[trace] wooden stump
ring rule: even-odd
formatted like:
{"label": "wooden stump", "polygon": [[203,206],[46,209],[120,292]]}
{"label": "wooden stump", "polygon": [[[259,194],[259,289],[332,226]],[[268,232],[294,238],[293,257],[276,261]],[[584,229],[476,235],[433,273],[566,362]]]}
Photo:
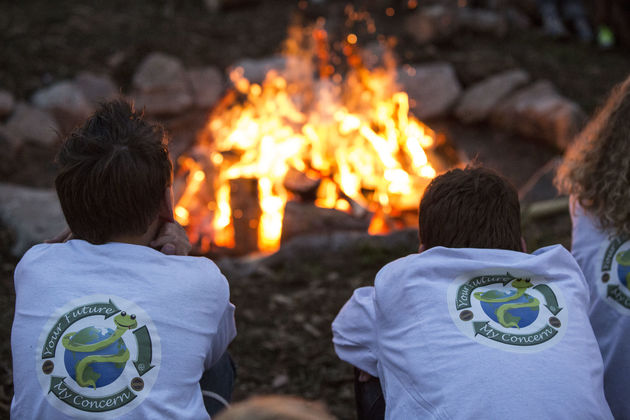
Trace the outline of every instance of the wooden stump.
{"label": "wooden stump", "polygon": [[230,200],[232,211],[232,222],[234,227],[235,251],[242,254],[253,252],[258,250],[258,225],[261,215],[261,211],[258,194],[258,180],[251,178],[239,178],[241,179],[230,180]]}

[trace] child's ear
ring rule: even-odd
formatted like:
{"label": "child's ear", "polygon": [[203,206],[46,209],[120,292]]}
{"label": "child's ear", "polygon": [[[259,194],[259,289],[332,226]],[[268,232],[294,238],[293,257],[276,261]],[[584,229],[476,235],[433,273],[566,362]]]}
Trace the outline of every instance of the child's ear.
{"label": "child's ear", "polygon": [[421,253],[426,250],[425,245],[422,243],[420,243],[418,251],[418,253]]}
{"label": "child's ear", "polygon": [[521,236],[521,244],[522,252],[527,253],[527,247],[525,239]]}
{"label": "child's ear", "polygon": [[168,186],[165,190],[160,206],[159,215],[160,219],[170,222],[174,222],[173,214],[174,204],[173,192],[172,187]]}

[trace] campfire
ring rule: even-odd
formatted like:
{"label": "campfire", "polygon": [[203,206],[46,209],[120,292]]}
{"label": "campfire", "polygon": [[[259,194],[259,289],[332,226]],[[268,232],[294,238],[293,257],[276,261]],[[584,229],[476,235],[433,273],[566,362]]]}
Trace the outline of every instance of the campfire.
{"label": "campfire", "polygon": [[[411,114],[408,95],[396,85],[397,66],[385,40],[371,44],[371,48],[360,50],[357,33],[347,33],[341,42],[330,42],[323,18],[308,27],[291,27],[284,51],[284,68],[269,70],[262,82],[256,83],[247,79],[243,68],[237,67],[230,74],[233,87],[213,110],[193,149],[179,159],[175,185],[177,202],[175,213],[177,221],[187,228],[192,243],[198,244],[201,252],[228,247],[239,253],[276,250],[284,240],[308,230],[310,217],[327,220],[343,229],[367,230],[374,235],[417,223],[417,206],[425,188],[438,171],[445,169],[444,159],[435,154],[445,140]],[[369,18],[350,9],[348,13],[352,28],[359,21],[363,22],[368,33],[374,33],[374,25]],[[320,231],[317,224],[311,224],[311,230]]]}

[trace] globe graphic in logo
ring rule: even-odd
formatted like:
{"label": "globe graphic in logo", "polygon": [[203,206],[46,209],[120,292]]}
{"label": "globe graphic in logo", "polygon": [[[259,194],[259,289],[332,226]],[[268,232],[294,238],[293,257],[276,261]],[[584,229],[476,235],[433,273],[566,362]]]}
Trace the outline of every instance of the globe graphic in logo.
{"label": "globe graphic in logo", "polygon": [[[66,348],[64,356],[64,362],[67,372],[73,379],[79,383],[77,379],[77,370],[82,371],[82,381],[94,382],[96,388],[102,387],[110,384],[116,380],[122,373],[126,363],[114,362],[107,361],[108,357],[115,360],[117,356],[124,354],[128,350],[122,338],[120,338],[107,346],[91,352],[85,352],[73,351]],[[116,332],[108,327],[103,329],[90,326],[79,331],[71,337],[69,341],[71,345],[87,345],[99,343],[105,341]],[[80,361],[89,357],[82,365],[80,365]]]}
{"label": "globe graphic in logo", "polygon": [[628,280],[628,276],[630,275],[630,256],[628,251],[618,254],[616,259],[618,263],[617,272],[619,279],[620,283],[624,285],[626,288],[630,288]]}
{"label": "globe graphic in logo", "polygon": [[628,276],[630,273],[630,265],[625,265],[619,264],[617,270],[618,275],[620,283],[624,285],[627,289],[629,287],[628,282]]}
{"label": "globe graphic in logo", "polygon": [[[489,290],[480,295],[480,302],[483,310],[492,320],[501,324],[504,326],[509,325],[513,328],[522,328],[528,326],[534,322],[539,315],[539,306],[524,306],[528,304],[530,305],[537,300],[528,294],[524,294],[517,298],[501,302],[492,302],[486,300],[508,299],[516,294],[517,290],[512,290],[508,292],[497,290]],[[497,311],[504,305],[509,305],[504,311],[502,323],[497,316]],[[524,307],[519,307],[521,305]]]}

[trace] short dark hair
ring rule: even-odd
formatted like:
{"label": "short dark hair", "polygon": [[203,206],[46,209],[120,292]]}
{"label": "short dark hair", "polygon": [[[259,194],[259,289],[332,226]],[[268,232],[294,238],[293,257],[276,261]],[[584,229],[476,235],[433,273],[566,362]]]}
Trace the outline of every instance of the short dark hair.
{"label": "short dark hair", "polygon": [[56,189],[64,215],[74,237],[96,244],[105,243],[115,235],[144,233],[157,215],[166,189],[172,182],[172,166],[168,153],[167,141],[164,129],[159,124],[146,122],[134,109],[132,104],[122,100],[105,103],[80,127],[76,129],[65,139],[57,156],[57,162],[60,166],[55,182]]}
{"label": "short dark hair", "polygon": [[419,214],[419,233],[421,242],[426,249],[438,246],[454,248],[489,248],[521,251],[520,205],[517,192],[508,181],[493,171],[482,167],[468,167],[464,169],[454,169],[435,178],[428,186],[420,203]]}

